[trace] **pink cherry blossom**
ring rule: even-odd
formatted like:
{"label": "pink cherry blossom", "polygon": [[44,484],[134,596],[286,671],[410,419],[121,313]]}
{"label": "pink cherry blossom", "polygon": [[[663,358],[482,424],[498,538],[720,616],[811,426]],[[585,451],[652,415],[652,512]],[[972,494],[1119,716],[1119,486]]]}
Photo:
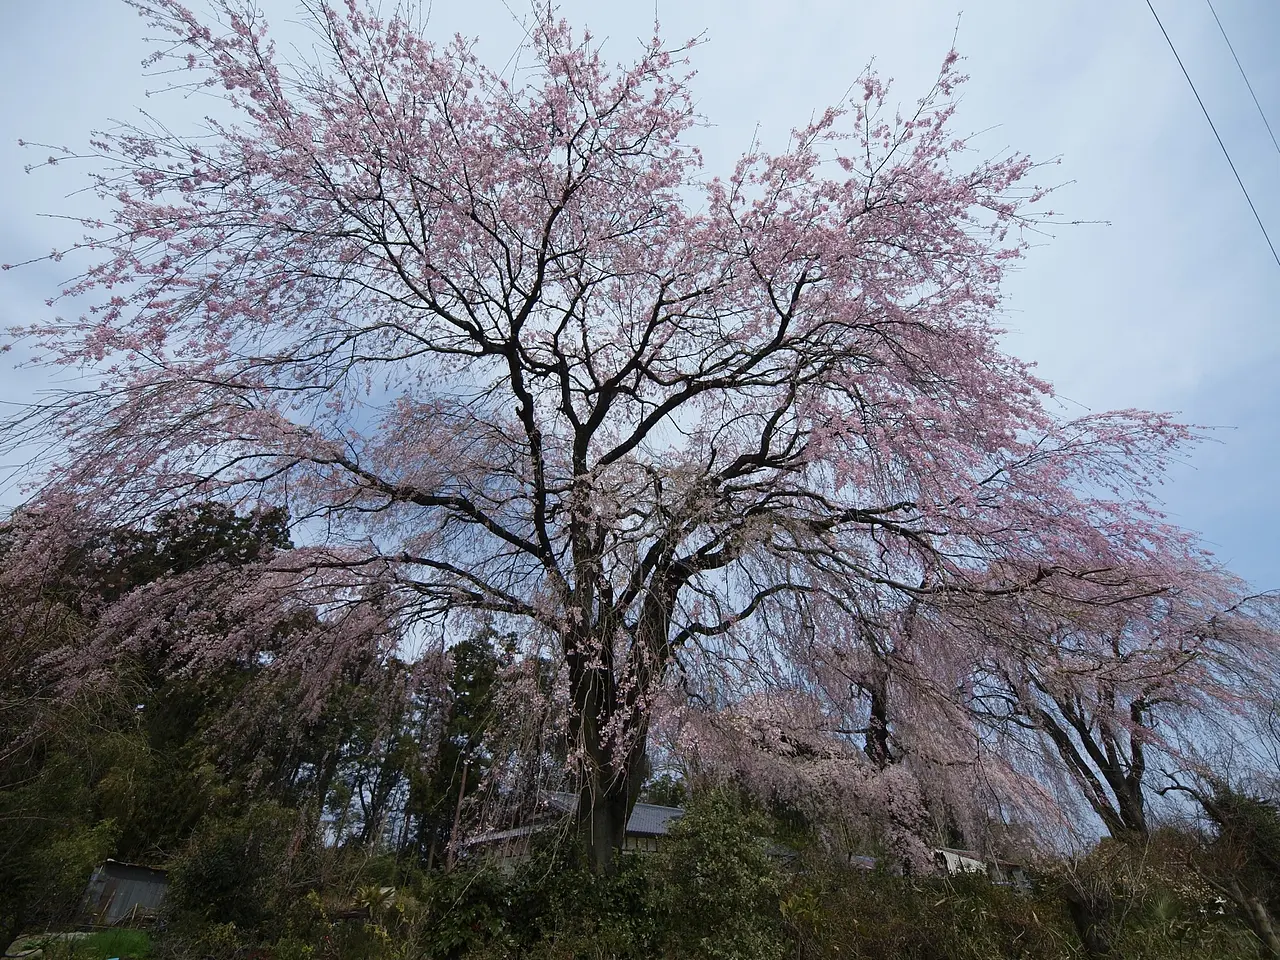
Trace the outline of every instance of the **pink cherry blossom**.
{"label": "pink cherry blossom", "polygon": [[[1172,752],[1184,730],[1162,726],[1239,705],[1276,653],[1274,633],[1240,607],[1245,591],[1162,516],[1152,490],[1195,435],[1172,417],[1129,410],[1064,421],[1053,412],[1051,387],[1000,348],[1000,282],[1040,215],[1034,163],[1017,154],[981,160],[953,129],[959,75],[949,55],[932,90],[908,111],[891,113],[888,87],[869,74],[855,96],[795,131],[782,153],[752,148],[727,175],[708,175],[689,137],[696,121],[687,47],[645,43],[634,62],[610,66],[594,43],[550,15],[532,31],[525,81],[513,84],[480,63],[465,40],[437,45],[376,4],[315,2],[316,61],[286,61],[251,3],[217,0],[209,21],[171,0],[132,3],[169,41],[153,59],[238,111],[197,141],[148,125],[94,135],[96,190],[114,209],[110,223],[84,222],[92,264],[62,295],[91,308],[10,332],[50,364],[83,370],[97,386],[58,397],[7,424],[10,444],[37,435],[64,448],[28,509],[102,526],[142,523],[162,509],[202,499],[286,505],[307,548],[240,575],[224,594],[244,633],[203,630],[186,601],[216,588],[200,576],[158,584],[103,622],[183,621],[184,662],[194,671],[237,653],[281,597],[320,612],[324,629],[289,653],[320,681],[373,639],[496,623],[550,658],[583,798],[581,820],[603,869],[637,793],[655,717],[701,738],[706,756],[737,757],[772,789],[838,790],[862,807],[886,806],[905,837],[943,803],[1056,817],[1064,809],[1044,768],[1081,781],[1039,738],[1058,695],[1089,700],[1089,717]],[[148,630],[129,627],[128,644],[148,643]],[[738,745],[712,751],[715,730]]]}

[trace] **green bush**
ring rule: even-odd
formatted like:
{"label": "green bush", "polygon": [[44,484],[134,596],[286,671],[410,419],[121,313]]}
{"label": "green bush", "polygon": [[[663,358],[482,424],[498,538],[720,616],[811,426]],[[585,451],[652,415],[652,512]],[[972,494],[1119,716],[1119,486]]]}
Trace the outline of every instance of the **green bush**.
{"label": "green bush", "polygon": [[1106,839],[1084,857],[1051,865],[1045,882],[1065,904],[1087,957],[1119,956],[1136,960],[1167,960],[1209,957],[1224,959],[1257,957],[1256,939],[1231,917],[1213,888],[1193,869],[1201,844],[1196,836],[1172,830],[1160,830],[1143,843],[1122,843]]}
{"label": "green bush", "polygon": [[828,865],[814,867],[796,877],[781,906],[796,947],[796,955],[807,960],[846,958],[869,960],[992,960],[999,958],[1062,959],[1078,957],[1074,938],[1060,902],[1037,895],[1026,895],[974,875],[951,877],[907,877]]}
{"label": "green bush", "polygon": [[426,957],[452,958],[470,955],[485,945],[503,944],[508,926],[506,914],[510,897],[509,880],[493,869],[482,866],[438,874],[430,878],[425,888],[426,922],[429,932],[423,946]]}
{"label": "green bush", "polygon": [[24,931],[54,928],[75,920],[88,879],[94,867],[113,852],[119,832],[114,821],[90,819],[91,793],[81,764],[76,758],[58,756],[27,781],[6,788],[0,781],[0,937],[2,946]]}
{"label": "green bush", "polygon": [[811,847],[799,856],[776,857],[774,822],[729,791],[696,796],[655,854],[623,856],[615,876],[596,877],[586,869],[571,838],[545,836],[522,862],[468,862],[451,871],[423,872],[353,848],[314,852],[324,867],[302,871],[283,855],[291,820],[272,807],[203,827],[174,873],[176,918],[160,945],[165,958],[244,958],[258,955],[285,960],[780,960],[1077,960],[1101,956],[1139,960],[1255,959],[1258,943],[1186,865],[1195,837],[1160,833],[1142,848],[1105,842],[1083,859],[1046,865],[1030,893],[993,883],[984,876],[901,876],[882,868],[871,872],[836,864]]}
{"label": "green bush", "polygon": [[424,957],[477,960],[603,958],[648,958],[654,955],[654,931],[648,870],[642,857],[625,857],[614,877],[595,877],[586,870],[571,842],[547,838],[527,860],[500,869],[494,864],[479,863],[429,878],[423,892],[424,908],[418,943]]}
{"label": "green bush", "polygon": [[207,819],[192,838],[186,850],[170,868],[166,907],[177,919],[196,919],[251,928],[261,923],[270,915],[286,858],[286,851],[297,815],[273,804],[265,803],[254,806],[245,814],[227,819]]}
{"label": "green bush", "polygon": [[771,960],[782,956],[787,950],[779,903],[783,882],[780,866],[769,854],[770,823],[762,814],[749,808],[734,792],[717,790],[695,798],[652,859],[650,884],[657,938],[666,958],[707,958],[711,960]]}

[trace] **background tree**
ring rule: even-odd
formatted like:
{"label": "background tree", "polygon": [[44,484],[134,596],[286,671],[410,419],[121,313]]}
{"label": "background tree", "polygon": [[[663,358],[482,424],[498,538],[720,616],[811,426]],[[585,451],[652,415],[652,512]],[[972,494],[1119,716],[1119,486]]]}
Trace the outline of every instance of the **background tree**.
{"label": "background tree", "polygon": [[[86,677],[81,668],[100,628],[117,637],[128,621],[105,627],[98,622],[131,607],[134,592],[152,593],[184,575],[226,576],[291,547],[281,512],[240,515],[223,506],[205,503],[159,515],[144,527],[75,530],[40,568],[17,562],[35,557],[25,546],[46,520],[20,511],[0,532],[0,743],[0,933],[11,939],[21,930],[75,922],[90,872],[106,857],[163,865],[178,861],[192,879],[183,895],[197,913],[234,921],[233,896],[257,897],[252,884],[278,880],[302,850],[312,858],[292,883],[316,883],[318,850],[328,840],[331,859],[340,859],[343,845],[355,840],[378,851],[387,822],[403,815],[393,790],[420,742],[436,746],[434,732],[409,743],[409,715],[430,725],[439,717],[439,691],[407,690],[407,666],[395,660],[346,664],[344,675],[318,707],[308,701],[306,685],[269,667],[293,631],[315,629],[316,613],[281,605],[249,646],[214,669],[190,672],[183,649],[185,618],[207,620],[206,629],[236,630],[223,609],[204,610],[200,598],[189,597],[167,632],[150,619],[154,642],[124,651]],[[344,822],[327,801],[340,774],[357,786],[363,817]],[[416,767],[430,768],[431,754],[416,757]],[[252,874],[243,891],[234,882]],[[275,845],[263,852],[262,836]]]}
{"label": "background tree", "polygon": [[[1016,602],[1017,611],[1002,610],[993,620],[984,610],[971,621],[978,642],[1012,629],[1007,647],[1021,651],[1018,658],[980,658],[971,695],[975,712],[999,737],[1012,758],[1022,750],[1021,762],[1040,765],[1049,775],[1058,770],[1068,788],[1082,798],[1113,837],[1145,842],[1152,828],[1149,801],[1163,782],[1160,769],[1210,769],[1217,764],[1216,752],[1262,722],[1277,676],[1275,596],[1249,596],[1246,587],[1222,571],[1203,566],[1197,576],[1171,577],[1151,594],[1104,607]],[[1256,751],[1244,763],[1251,770],[1266,765],[1265,757]]]}
{"label": "background tree", "polygon": [[1161,790],[1187,796],[1196,803],[1209,829],[1187,853],[1183,863],[1191,872],[1205,881],[1229,903],[1240,920],[1257,937],[1262,957],[1280,957],[1280,803],[1275,795],[1264,796],[1231,784],[1216,775],[1198,777],[1198,782],[1184,783],[1176,776]]}
{"label": "background tree", "polygon": [[7,745],[0,757],[0,838],[5,876],[0,918],[10,939],[23,925],[71,921],[92,868],[107,855],[143,860],[176,852],[215,802],[244,805],[226,768],[239,762],[242,776],[250,774],[244,742],[236,738],[218,747],[219,718],[243,689],[248,665],[213,676],[179,678],[163,669],[163,650],[151,647],[146,658],[118,658],[92,683],[77,682],[71,693],[59,689],[69,678],[57,669],[58,660],[83,646],[103,606],[174,572],[209,564],[245,562],[257,552],[279,546],[284,526],[277,515],[242,518],[213,505],[159,516],[150,530],[84,530],[77,546],[37,569],[18,565],[30,518],[20,516],[4,528],[0,560],[0,655],[6,663],[0,681],[0,739]]}
{"label": "background tree", "polygon": [[[609,70],[592,41],[548,16],[531,24],[528,81],[517,87],[483,67],[464,41],[438,48],[416,33],[411,13],[314,4],[315,60],[282,61],[253,5],[220,0],[208,22],[172,0],[131,4],[172,40],[164,52],[199,90],[222,88],[241,125],[209,120],[211,137],[135,128],[95,137],[95,186],[113,210],[109,224],[85,221],[93,264],[63,295],[92,299],[87,314],[39,322],[22,331],[48,362],[91,367],[102,386],[51,400],[8,424],[10,443],[51,430],[64,441],[35,507],[49,518],[83,513],[99,524],[126,525],[197,498],[284,505],[306,544],[225,577],[177,573],[114,612],[99,634],[127,621],[136,643],[154,642],[187,597],[218,595],[236,631],[187,624],[180,647],[192,669],[210,669],[247,649],[285,602],[316,617],[273,658],[320,688],[393,637],[442,621],[497,623],[523,637],[522,655],[550,663],[581,798],[578,815],[597,870],[608,870],[646,771],[645,749],[656,711],[721,706],[738,692],[788,685],[843,715],[869,697],[924,769],[962,769],[991,796],[1027,796],[1025,777],[983,744],[964,698],[977,653],[946,626],[969,615],[964,599],[1020,596],[1099,607],[1162,590],[1205,567],[1190,538],[1162,523],[1148,491],[1190,432],[1164,416],[1125,411],[1063,423],[1046,408],[1051,390],[998,347],[999,281],[1039,198],[1026,157],[972,160],[968,143],[949,131],[958,76],[950,54],[934,88],[907,112],[888,117],[885,87],[868,74],[850,103],[824,112],[776,155],[754,147],[725,178],[706,178],[688,135],[696,120],[681,51],[648,42],[634,62]],[[837,663],[857,669],[857,697],[822,698],[816,678]],[[982,655],[1018,660],[1005,633]],[[875,771],[889,766],[884,743],[865,751]]]}
{"label": "background tree", "polygon": [[10,594],[0,592],[0,938],[8,945],[24,928],[65,921],[73,915],[92,867],[114,849],[121,828],[113,818],[131,809],[131,798],[118,788],[145,755],[145,746],[128,707],[95,693],[69,699],[58,696],[50,672],[41,668],[41,660],[78,630],[78,622],[69,611],[54,604],[27,607]]}
{"label": "background tree", "polygon": [[486,782],[492,759],[485,742],[498,725],[493,696],[500,663],[493,636],[482,633],[455,644],[450,651],[454,669],[449,688],[449,705],[433,765],[419,769],[411,779],[405,815],[414,817],[413,846],[423,863],[430,866],[442,860],[451,864],[462,836],[474,825],[475,815],[468,803]]}

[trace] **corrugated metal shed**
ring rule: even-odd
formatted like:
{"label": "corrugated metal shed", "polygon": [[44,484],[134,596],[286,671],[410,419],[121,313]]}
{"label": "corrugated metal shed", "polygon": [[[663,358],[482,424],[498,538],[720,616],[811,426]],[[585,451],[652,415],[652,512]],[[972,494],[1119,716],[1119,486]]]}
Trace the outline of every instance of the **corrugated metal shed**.
{"label": "corrugated metal shed", "polygon": [[969,873],[984,874],[988,873],[988,866],[981,858],[980,854],[974,851],[949,848],[936,848],[933,853],[939,866],[947,873],[951,875],[957,875]]}
{"label": "corrugated metal shed", "polygon": [[144,921],[156,917],[168,885],[165,871],[146,866],[126,863],[109,859],[95,869],[85,894],[85,910],[96,924],[107,925]]}

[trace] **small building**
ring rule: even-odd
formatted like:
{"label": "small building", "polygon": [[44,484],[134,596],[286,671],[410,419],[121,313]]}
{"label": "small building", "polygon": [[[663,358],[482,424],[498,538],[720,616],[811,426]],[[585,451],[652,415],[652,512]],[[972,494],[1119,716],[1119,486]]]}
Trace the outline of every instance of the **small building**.
{"label": "small building", "polygon": [[[577,809],[578,796],[564,791],[547,794],[541,813],[533,822],[509,829],[488,831],[466,840],[462,845],[466,855],[488,855],[503,860],[520,858],[527,855],[531,837],[565,824]],[[674,822],[684,815],[683,808],[643,803],[635,803],[625,828],[623,852],[651,853],[656,850]]]}
{"label": "small building", "polygon": [[976,851],[951,848],[935,848],[934,855],[939,871],[952,876],[964,874],[979,874],[987,876],[992,882],[1024,891],[1031,889],[1030,877],[1024,865],[1008,860],[992,857],[984,857]]}
{"label": "small building", "polygon": [[973,851],[950,848],[935,848],[934,852],[935,860],[940,871],[949,875],[974,874],[988,874],[988,865],[977,852]]}
{"label": "small building", "polygon": [[93,925],[106,926],[146,922],[156,918],[167,888],[166,871],[151,867],[108,859],[95,870],[90,879],[83,902],[83,911]]}
{"label": "small building", "polygon": [[627,851],[652,852],[656,851],[662,838],[666,836],[672,824],[684,815],[683,808],[643,803],[636,803],[627,822],[623,850]]}

